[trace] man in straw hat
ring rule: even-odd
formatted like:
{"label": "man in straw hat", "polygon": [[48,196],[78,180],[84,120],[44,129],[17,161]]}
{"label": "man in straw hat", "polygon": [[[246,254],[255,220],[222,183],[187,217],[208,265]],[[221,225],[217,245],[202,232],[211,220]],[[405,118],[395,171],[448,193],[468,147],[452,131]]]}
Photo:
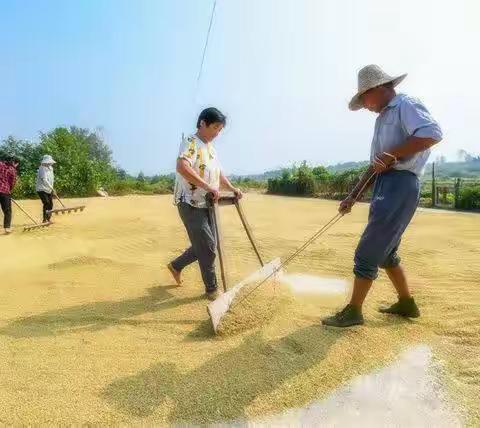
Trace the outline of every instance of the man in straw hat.
{"label": "man in straw hat", "polygon": [[53,209],[54,181],[54,176],[53,165],[56,163],[51,155],[44,155],[41,161],[41,164],[38,170],[36,182],[36,190],[43,204],[43,222],[51,222],[51,213],[48,212]]}
{"label": "man in straw hat", "polygon": [[419,100],[403,94],[396,94],[395,87],[406,78],[406,74],[395,77],[388,75],[378,65],[368,65],[358,72],[358,91],[349,104],[349,108],[354,111],[364,108],[378,114],[375,125],[371,151],[371,164],[351,194],[340,204],[339,211],[344,214],[349,213],[354,202],[360,197],[374,174],[376,178],[371,203],[368,223],[356,250],[353,270],[355,277],[353,290],[350,302],[343,310],[334,315],[323,320],[324,325],[339,327],[346,327],[363,324],[362,306],[373,282],[378,277],[378,268],[383,268],[397,291],[398,301],[389,307],[379,309],[383,313],[392,314],[415,319],[421,314],[410,292],[405,274],[401,266],[398,251],[402,235],[410,222],[417,208],[420,191],[419,178],[422,174],[430,153],[430,148],[442,140],[442,131],[427,109]]}

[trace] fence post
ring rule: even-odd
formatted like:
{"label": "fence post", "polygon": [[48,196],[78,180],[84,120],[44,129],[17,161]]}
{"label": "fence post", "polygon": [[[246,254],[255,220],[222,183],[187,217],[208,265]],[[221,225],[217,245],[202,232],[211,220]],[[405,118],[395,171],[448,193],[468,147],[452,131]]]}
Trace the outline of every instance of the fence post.
{"label": "fence post", "polygon": [[459,178],[457,178],[455,182],[454,201],[454,206],[457,210],[459,206],[460,193],[461,179]]}
{"label": "fence post", "polygon": [[436,205],[436,194],[435,175],[435,162],[433,162],[432,165],[432,207],[435,207]]}

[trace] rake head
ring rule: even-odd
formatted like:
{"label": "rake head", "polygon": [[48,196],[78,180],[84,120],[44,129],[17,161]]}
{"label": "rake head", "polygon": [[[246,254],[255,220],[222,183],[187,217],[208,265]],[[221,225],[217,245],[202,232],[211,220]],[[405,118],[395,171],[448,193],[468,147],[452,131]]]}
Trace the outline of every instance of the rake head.
{"label": "rake head", "polygon": [[26,232],[38,229],[47,227],[51,225],[51,223],[49,222],[45,222],[43,223],[30,225],[24,227],[23,231]]}
{"label": "rake head", "polygon": [[237,284],[225,293],[221,294],[217,299],[208,305],[207,310],[215,333],[217,333],[222,317],[226,314],[232,305],[235,297],[244,286],[256,282],[261,281],[270,276],[275,275],[281,276],[281,263],[280,258],[276,258]]}
{"label": "rake head", "polygon": [[70,207],[57,209],[49,210],[48,213],[51,214],[57,214],[55,215],[64,214],[69,214],[73,212],[78,212],[76,211],[82,212],[85,208],[85,206],[78,206],[74,207]]}

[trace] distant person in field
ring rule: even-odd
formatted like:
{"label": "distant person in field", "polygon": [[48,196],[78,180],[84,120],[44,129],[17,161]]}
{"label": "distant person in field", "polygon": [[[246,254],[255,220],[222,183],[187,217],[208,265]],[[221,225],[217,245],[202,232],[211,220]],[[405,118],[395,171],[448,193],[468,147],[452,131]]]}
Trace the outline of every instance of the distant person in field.
{"label": "distant person in field", "polygon": [[361,190],[372,175],[376,174],[368,222],[355,253],[353,272],[355,276],[353,291],[350,302],[343,310],[334,315],[323,320],[324,325],[339,327],[346,327],[363,324],[362,306],[373,282],[377,278],[379,268],[384,268],[398,295],[398,301],[389,307],[380,308],[380,312],[411,318],[420,317],[420,312],[411,294],[398,252],[402,236],[413,217],[419,201],[420,188],[419,179],[423,172],[430,153],[430,148],[442,140],[442,132],[438,124],[421,101],[408,95],[396,93],[395,88],[406,76],[391,77],[376,65],[368,65],[358,72],[358,91],[349,104],[349,108],[354,111],[364,108],[377,114],[370,156],[370,166],[350,195],[340,204],[339,212],[344,214],[349,213],[355,201],[361,197]]}
{"label": "distant person in field", "polygon": [[11,195],[16,182],[17,174],[17,168],[19,164],[18,158],[10,157],[6,157],[5,161],[0,161],[0,204],[4,217],[3,226],[6,234],[11,233],[12,210]]}
{"label": "distant person in field", "polygon": [[178,285],[182,285],[181,273],[186,266],[198,261],[206,291],[207,298],[213,300],[217,297],[218,287],[215,269],[216,247],[216,238],[209,215],[206,198],[207,193],[212,194],[214,201],[218,201],[220,188],[222,187],[235,193],[238,198],[242,198],[242,192],[233,186],[222,171],[213,143],[214,140],[226,125],[226,116],[215,108],[207,108],[201,112],[197,122],[197,131],[183,140],[180,147],[176,169],[177,173],[174,196],[180,217],[185,227],[192,246],[167,266]]}
{"label": "distant person in field", "polygon": [[36,190],[43,204],[43,222],[46,223],[51,221],[51,213],[48,212],[53,209],[54,184],[54,174],[53,165],[56,163],[50,155],[44,155],[37,173],[36,186]]}

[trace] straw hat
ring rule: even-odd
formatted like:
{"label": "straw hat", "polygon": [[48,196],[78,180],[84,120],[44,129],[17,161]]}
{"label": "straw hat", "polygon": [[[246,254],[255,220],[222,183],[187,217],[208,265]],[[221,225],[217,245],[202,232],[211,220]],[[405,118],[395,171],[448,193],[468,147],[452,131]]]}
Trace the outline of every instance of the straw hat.
{"label": "straw hat", "polygon": [[363,108],[363,104],[360,96],[370,89],[392,82],[394,87],[403,81],[407,74],[403,74],[397,77],[393,77],[384,72],[378,65],[372,64],[364,67],[358,73],[358,92],[351,100],[349,104],[350,110],[355,111]]}
{"label": "straw hat", "polygon": [[41,161],[41,164],[47,164],[51,165],[56,163],[52,157],[53,156],[48,155],[44,155]]}

